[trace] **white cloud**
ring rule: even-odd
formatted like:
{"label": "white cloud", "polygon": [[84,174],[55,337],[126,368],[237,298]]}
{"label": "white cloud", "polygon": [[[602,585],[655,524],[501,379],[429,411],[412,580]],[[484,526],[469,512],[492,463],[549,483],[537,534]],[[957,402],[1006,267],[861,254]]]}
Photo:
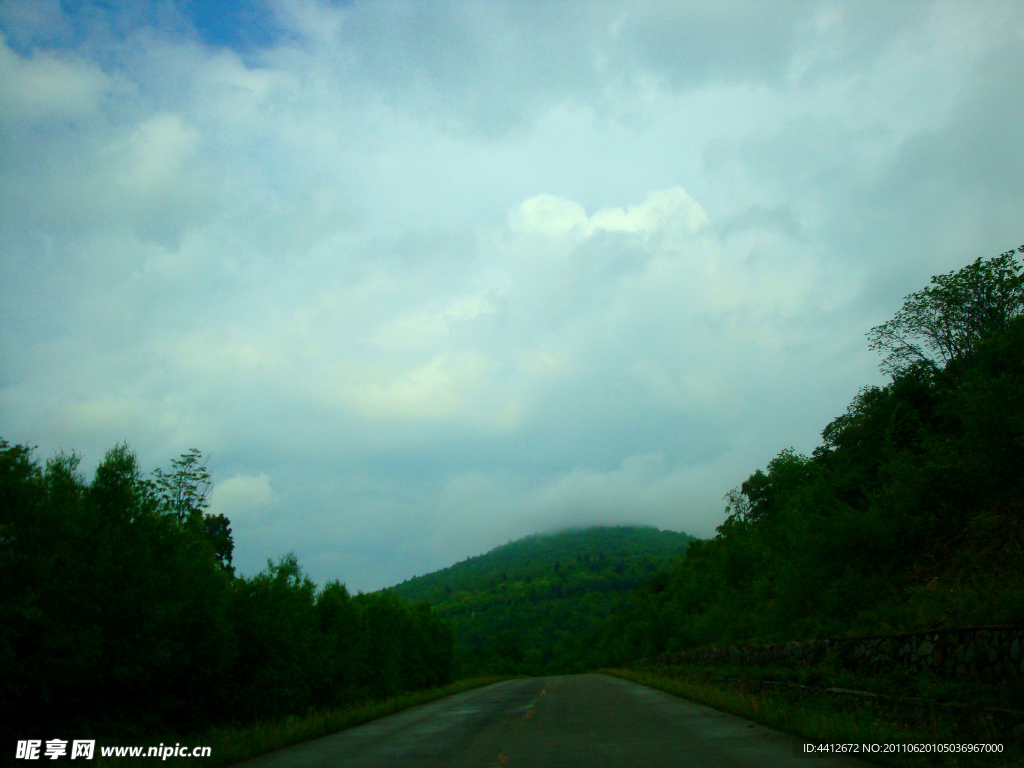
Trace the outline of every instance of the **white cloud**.
{"label": "white cloud", "polygon": [[355,371],[355,381],[344,385],[347,403],[359,413],[373,418],[424,419],[431,420],[449,418],[477,405],[474,396],[485,387],[489,376],[495,371],[496,363],[482,354],[467,353],[458,356],[440,355],[421,366],[389,375],[372,371]]}
{"label": "white cloud", "polygon": [[239,474],[216,483],[211,493],[208,512],[215,515],[220,514],[227,516],[232,521],[247,525],[264,514],[266,510],[277,502],[277,496],[271,487],[269,475],[262,473],[258,475],[249,475]]}
{"label": "white cloud", "polygon": [[518,234],[536,233],[554,238],[574,231],[580,238],[587,238],[598,232],[649,233],[666,226],[678,226],[693,233],[708,223],[707,214],[681,186],[668,189],[652,191],[642,204],[632,205],[625,209],[618,207],[600,209],[589,217],[580,203],[546,193],[529,198],[518,205],[509,215],[509,229]]}
{"label": "white cloud", "polygon": [[112,79],[106,75],[97,64],[73,55],[62,58],[50,53],[36,52],[24,58],[8,47],[5,37],[0,32],[0,121],[19,123],[46,120],[73,120],[90,116],[98,110],[101,98],[116,87]]}
{"label": "white cloud", "polygon": [[454,300],[440,312],[414,311],[406,313],[381,327],[376,334],[376,341],[384,350],[413,350],[430,347],[449,336],[453,325],[474,319],[482,315],[495,314],[496,308],[486,294],[477,294]]}
{"label": "white cloud", "polygon": [[522,202],[509,217],[509,227],[515,233],[537,233],[550,237],[566,234],[577,227],[585,227],[589,220],[583,206],[576,202],[548,194],[542,194],[530,198]]}
{"label": "white cloud", "polygon": [[116,180],[126,188],[125,194],[140,194],[173,183],[185,169],[187,162],[194,157],[203,139],[198,130],[184,123],[179,115],[160,113],[147,118],[135,127],[127,139],[114,144],[106,150],[114,157],[117,165]]}

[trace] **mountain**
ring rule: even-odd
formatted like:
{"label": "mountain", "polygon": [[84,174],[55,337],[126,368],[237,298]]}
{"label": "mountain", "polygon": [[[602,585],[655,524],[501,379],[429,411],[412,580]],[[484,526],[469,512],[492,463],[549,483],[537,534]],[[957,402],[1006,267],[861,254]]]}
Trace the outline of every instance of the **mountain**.
{"label": "mountain", "polygon": [[667,568],[671,561],[683,554],[695,538],[683,533],[638,526],[567,529],[553,533],[531,535],[433,573],[405,581],[387,590],[410,602],[426,602],[452,624],[456,637],[455,650],[463,674],[512,671],[531,673],[554,673],[584,668],[579,650],[586,637],[599,623],[622,608],[631,590]]}

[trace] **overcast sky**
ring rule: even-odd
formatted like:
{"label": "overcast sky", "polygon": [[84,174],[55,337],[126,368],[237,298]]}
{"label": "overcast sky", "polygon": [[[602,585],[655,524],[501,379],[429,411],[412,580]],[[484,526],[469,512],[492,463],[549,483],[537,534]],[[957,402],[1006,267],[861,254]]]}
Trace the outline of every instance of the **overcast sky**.
{"label": "overcast sky", "polygon": [[0,437],[39,446],[38,458],[75,449],[89,478],[105,450],[127,439],[148,471],[195,446],[211,457],[212,509],[232,519],[238,568],[248,575],[292,549],[316,582],[337,578],[355,590],[374,590],[447,565],[522,535],[569,525],[645,523],[707,537],[723,519],[723,495],[788,446],[808,454],[862,385],[884,383],[864,336],[934,276],[1024,243],[1024,4],[1017,2],[526,1],[320,2],[316,0],[117,2],[9,0],[0,14]]}

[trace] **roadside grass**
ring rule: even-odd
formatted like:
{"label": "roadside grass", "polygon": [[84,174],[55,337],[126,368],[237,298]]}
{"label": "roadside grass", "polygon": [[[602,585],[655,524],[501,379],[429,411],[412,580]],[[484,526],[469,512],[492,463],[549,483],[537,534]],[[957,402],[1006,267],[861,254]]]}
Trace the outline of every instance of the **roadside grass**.
{"label": "roadside grass", "polygon": [[687,678],[704,680],[737,678],[749,680],[771,681],[821,687],[836,687],[905,698],[919,698],[930,702],[945,703],[954,702],[977,708],[996,707],[1024,710],[1024,687],[1006,680],[1001,686],[944,679],[929,674],[902,668],[888,672],[870,675],[845,669],[834,660],[827,660],[816,664],[796,667],[776,666],[756,666],[731,663],[701,664],[687,664],[683,666]]}
{"label": "roadside grass", "polygon": [[[442,687],[410,692],[381,700],[362,702],[345,707],[320,711],[312,710],[304,716],[293,716],[222,728],[211,728],[204,732],[149,741],[145,748],[158,744],[211,747],[211,756],[198,758],[168,757],[165,763],[175,766],[201,766],[205,768],[219,768],[343,730],[422,704],[476,688],[507,680],[513,676],[491,676],[461,680]],[[96,768],[121,768],[138,765],[153,766],[159,757],[100,757],[100,747],[116,744],[98,741],[95,752]]]}
{"label": "roadside grass", "polygon": [[[939,744],[992,743],[1000,740],[997,736],[974,733],[967,736],[952,718],[933,715],[912,722],[892,712],[881,711],[869,702],[818,697],[801,689],[755,691],[735,689],[722,680],[701,679],[695,670],[654,671],[618,668],[601,671],[713,707],[810,740],[858,744]],[[1024,766],[1024,753],[1019,746],[1006,745],[1004,752],[997,754],[934,754],[876,753],[868,757],[861,753],[861,759],[898,768],[919,768],[935,766],[946,768],[964,768],[976,766]]]}

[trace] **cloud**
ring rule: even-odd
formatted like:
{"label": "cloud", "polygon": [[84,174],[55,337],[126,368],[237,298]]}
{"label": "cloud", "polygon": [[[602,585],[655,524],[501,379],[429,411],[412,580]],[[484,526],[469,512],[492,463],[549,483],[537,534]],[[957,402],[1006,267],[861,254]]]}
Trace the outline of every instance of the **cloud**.
{"label": "cloud", "polygon": [[85,467],[126,438],[150,467],[195,445],[211,454],[217,504],[236,518],[238,564],[245,573],[294,548],[318,581],[339,577],[357,589],[381,587],[525,533],[573,522],[646,522],[708,535],[722,518],[721,496],[786,446],[811,451],[822,428],[864,384],[883,381],[863,336],[931,277],[1020,243],[1021,104],[1020,9],[1012,3],[904,3],[880,9],[849,2],[797,4],[643,2],[431,4],[274,0],[240,20],[194,4],[7,3],[0,10],[0,427],[6,439],[83,452]]}
{"label": "cloud", "polygon": [[115,88],[114,80],[106,75],[98,65],[74,55],[59,56],[44,52],[37,52],[24,58],[9,47],[4,35],[0,32],[0,72],[4,72],[0,92],[0,121],[20,124],[44,121],[76,120],[90,116],[98,110],[101,99]]}
{"label": "cloud", "polygon": [[160,113],[147,118],[134,128],[127,140],[111,146],[108,151],[118,157],[115,163],[119,166],[116,175],[117,181],[124,185],[126,194],[140,194],[171,183],[180,176],[187,161],[194,156],[202,141],[201,133],[193,127],[186,125],[178,115]]}
{"label": "cloud", "polygon": [[372,372],[363,373],[362,380],[349,385],[347,401],[361,415],[373,418],[422,419],[441,419],[454,416],[465,410],[475,392],[485,387],[488,376],[496,367],[494,361],[481,354],[467,354],[456,357],[440,355],[424,365],[393,375],[376,375]]}
{"label": "cloud", "polygon": [[454,326],[481,316],[496,313],[496,307],[486,294],[478,294],[455,299],[439,312],[419,311],[408,312],[381,327],[376,334],[376,341],[380,347],[386,350],[412,350],[428,347],[450,336]]}
{"label": "cloud", "polygon": [[0,6],[0,25],[7,35],[8,39],[19,40],[59,39],[70,31],[70,26],[64,17],[59,0],[39,0],[31,3],[6,3]]}
{"label": "cloud", "polygon": [[430,539],[438,561],[451,563],[522,536],[564,528],[597,525],[653,525],[672,530],[682,530],[698,536],[713,535],[718,519],[707,514],[709,509],[725,508],[721,497],[708,482],[699,491],[694,481],[699,477],[728,482],[734,457],[702,466],[670,466],[661,453],[627,455],[619,465],[605,471],[581,467],[534,484],[526,483],[507,472],[471,473],[456,477],[443,489]]}
{"label": "cloud", "polygon": [[235,523],[249,525],[277,502],[277,496],[271,487],[269,475],[261,474],[253,476],[241,474],[219,481],[214,485],[210,498],[209,514],[226,516]]}
{"label": "cloud", "polygon": [[509,226],[516,233],[537,233],[545,236],[552,237],[565,234],[578,227],[586,230],[589,223],[584,207],[576,202],[548,194],[540,194],[521,203],[510,217]]}
{"label": "cloud", "polygon": [[708,223],[707,213],[679,186],[668,189],[652,191],[642,204],[629,206],[627,211],[619,207],[604,208],[588,217],[583,206],[577,202],[549,194],[536,195],[520,203],[509,216],[509,228],[516,234],[536,233],[549,237],[554,237],[575,231],[582,240],[600,232],[648,233],[670,224],[675,224],[693,233]]}

